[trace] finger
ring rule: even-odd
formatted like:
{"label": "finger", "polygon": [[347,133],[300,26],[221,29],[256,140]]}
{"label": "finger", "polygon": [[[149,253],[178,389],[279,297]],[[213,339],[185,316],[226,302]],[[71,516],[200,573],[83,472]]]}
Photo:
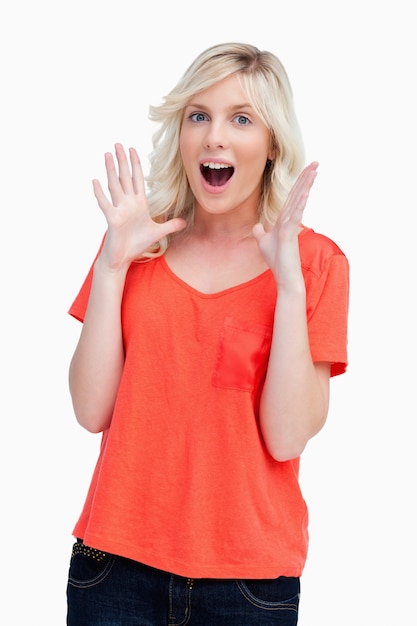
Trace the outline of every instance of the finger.
{"label": "finger", "polygon": [[302,217],[306,206],[309,194],[309,190],[305,189],[297,193],[296,197],[292,197],[291,200],[285,208],[285,210],[282,215],[281,223],[285,223],[291,221],[296,224],[298,224],[302,221]]}
{"label": "finger", "polygon": [[262,223],[258,223],[253,226],[252,231],[253,235],[258,242],[260,241],[265,233],[265,229]]}
{"label": "finger", "polygon": [[97,179],[92,180],[94,194],[100,208],[105,215],[111,204],[105,194],[100,183]]}
{"label": "finger", "polygon": [[133,193],[133,186],[132,177],[129,165],[125,151],[123,147],[120,143],[115,143],[115,149],[116,157],[118,162],[119,174],[119,181],[124,192],[127,193]]}
{"label": "finger", "polygon": [[318,163],[314,162],[305,168],[298,177],[293,187],[290,192],[289,196],[292,200],[296,202],[299,198],[299,197],[304,195],[304,193],[309,191],[315,179],[317,172]]}
{"label": "finger", "polygon": [[112,201],[114,206],[117,206],[123,194],[123,190],[121,186],[120,182],[112,154],[108,152],[104,156],[105,160],[105,164],[107,176],[108,187]]}
{"label": "finger", "polygon": [[145,185],[143,173],[139,156],[134,148],[129,148],[129,154],[131,163],[132,171],[133,190],[135,194],[145,196]]}
{"label": "finger", "polygon": [[298,214],[303,212],[306,205],[310,190],[316,177],[318,164],[317,162],[313,162],[302,171],[289,193],[285,202],[281,216],[282,220],[290,219],[292,215],[298,219]]}
{"label": "finger", "polygon": [[162,237],[184,229],[187,225],[187,222],[182,218],[173,218],[159,226],[159,236]]}

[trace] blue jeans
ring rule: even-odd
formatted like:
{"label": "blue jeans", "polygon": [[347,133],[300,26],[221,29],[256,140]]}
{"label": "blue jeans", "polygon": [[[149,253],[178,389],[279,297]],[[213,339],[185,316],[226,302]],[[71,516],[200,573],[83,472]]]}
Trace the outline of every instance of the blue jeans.
{"label": "blue jeans", "polygon": [[68,607],[67,626],[187,626],[297,626],[300,583],[299,578],[280,577],[272,580],[190,579],[164,572],[131,560],[89,548],[79,541],[74,546],[70,566],[67,593]]}

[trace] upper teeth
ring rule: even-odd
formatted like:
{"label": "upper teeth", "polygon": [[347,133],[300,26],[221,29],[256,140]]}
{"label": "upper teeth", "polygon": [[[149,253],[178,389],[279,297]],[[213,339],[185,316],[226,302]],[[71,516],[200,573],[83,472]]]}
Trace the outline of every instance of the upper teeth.
{"label": "upper teeth", "polygon": [[223,163],[206,162],[202,164],[204,165],[202,166],[207,167],[213,169],[219,169],[232,167],[230,165]]}

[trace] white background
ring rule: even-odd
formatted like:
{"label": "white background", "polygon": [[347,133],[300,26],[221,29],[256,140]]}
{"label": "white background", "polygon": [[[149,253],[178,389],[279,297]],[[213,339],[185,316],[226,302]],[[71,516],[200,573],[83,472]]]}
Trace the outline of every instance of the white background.
{"label": "white background", "polygon": [[98,450],[99,436],[89,434],[75,423],[67,386],[67,368],[81,326],[66,314],[95,253],[106,225],[92,195],[91,178],[104,176],[103,155],[117,141],[136,146],[146,166],[152,138],[147,106],[159,103],[197,54],[211,44],[233,40],[249,42],[278,54],[290,75],[309,160],[318,160],[321,166],[303,221],[334,239],[346,253],[351,263],[351,293],[348,373],[332,381],[332,402],[327,427],[310,443],[302,458],[301,480],[310,512],[310,550],[303,581],[299,626],[384,626],[417,624],[414,612],[416,539],[415,488],[416,353],[415,254],[414,222],[416,210],[416,39],[412,2],[304,0],[235,3],[182,1],[142,3],[136,0],[17,1],[3,4],[0,17],[1,82],[0,86],[1,278],[1,551],[2,584],[0,622],[9,625],[62,626],[65,622],[65,591],[73,525],[80,511]]}

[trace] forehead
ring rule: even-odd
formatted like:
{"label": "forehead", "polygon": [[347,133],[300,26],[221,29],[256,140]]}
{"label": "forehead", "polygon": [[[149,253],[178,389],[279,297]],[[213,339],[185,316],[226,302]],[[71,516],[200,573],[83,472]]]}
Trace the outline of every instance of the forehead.
{"label": "forehead", "polygon": [[233,108],[246,107],[252,108],[250,101],[237,75],[233,75],[217,82],[206,89],[192,96],[186,106],[194,106],[199,103],[209,105],[216,105],[225,108]]}

